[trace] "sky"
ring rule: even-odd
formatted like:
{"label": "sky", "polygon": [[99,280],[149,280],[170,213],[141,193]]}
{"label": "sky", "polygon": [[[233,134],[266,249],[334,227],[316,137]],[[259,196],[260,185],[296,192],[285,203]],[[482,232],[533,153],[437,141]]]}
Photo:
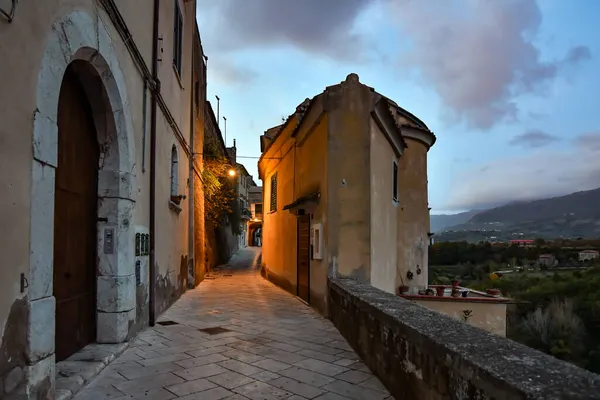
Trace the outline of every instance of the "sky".
{"label": "sky", "polygon": [[220,99],[220,115],[227,117],[227,146],[236,138],[238,162],[243,163],[259,185],[257,163],[260,153],[259,136],[268,128],[278,125],[306,98],[311,98],[329,86],[343,81],[349,73],[358,73],[361,82],[374,88],[423,120],[438,138],[428,155],[429,200],[433,215],[493,207],[512,201],[545,198],[600,187],[600,0],[198,0],[197,19],[205,53],[208,57],[208,98],[216,111],[216,94]]}

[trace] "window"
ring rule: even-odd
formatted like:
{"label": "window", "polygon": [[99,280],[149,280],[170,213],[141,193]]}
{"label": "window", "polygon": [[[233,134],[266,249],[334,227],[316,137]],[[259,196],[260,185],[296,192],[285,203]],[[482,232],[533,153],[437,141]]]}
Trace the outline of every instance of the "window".
{"label": "window", "polygon": [[182,77],[182,58],[183,36],[183,19],[181,11],[179,4],[179,0],[175,0],[174,21],[174,30],[173,53],[173,64],[176,70],[180,77]]}
{"label": "window", "polygon": [[255,204],[255,217],[257,218],[262,217],[262,204]]}
{"label": "window", "polygon": [[392,192],[393,201],[397,202],[398,200],[398,165],[396,161],[394,161],[393,164],[393,194]]}
{"label": "window", "polygon": [[274,213],[277,209],[277,173],[274,173],[271,178],[270,205],[270,211]]}
{"label": "window", "polygon": [[177,149],[175,145],[173,145],[171,155],[171,196],[176,196],[179,194],[178,191],[178,158]]}

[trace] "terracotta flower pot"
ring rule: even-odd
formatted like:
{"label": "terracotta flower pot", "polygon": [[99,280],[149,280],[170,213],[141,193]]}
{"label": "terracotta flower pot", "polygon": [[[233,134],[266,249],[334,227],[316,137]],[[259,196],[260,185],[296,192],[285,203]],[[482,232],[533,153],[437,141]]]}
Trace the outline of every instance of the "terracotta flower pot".
{"label": "terracotta flower pot", "polygon": [[489,288],[490,289],[486,289],[487,294],[494,296],[500,296],[501,293],[499,289],[495,289]]}
{"label": "terracotta flower pot", "polygon": [[181,201],[182,197],[180,196],[171,195],[170,198],[171,202],[176,203],[174,204],[179,205]]}
{"label": "terracotta flower pot", "polygon": [[436,287],[436,292],[437,296],[442,297],[444,296],[445,292],[445,288],[443,287]]}
{"label": "terracotta flower pot", "polygon": [[458,287],[459,283],[459,280],[453,280],[452,283],[452,287]]}
{"label": "terracotta flower pot", "polygon": [[403,295],[403,294],[407,294],[409,291],[409,287],[404,285],[398,288],[398,294]]}

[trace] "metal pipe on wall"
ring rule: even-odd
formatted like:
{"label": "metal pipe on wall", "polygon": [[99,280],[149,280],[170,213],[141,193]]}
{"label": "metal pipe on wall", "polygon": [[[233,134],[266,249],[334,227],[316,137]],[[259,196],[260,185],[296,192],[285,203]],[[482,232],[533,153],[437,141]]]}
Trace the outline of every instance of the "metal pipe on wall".
{"label": "metal pipe on wall", "polygon": [[[189,223],[188,232],[189,239],[188,244],[188,288],[193,289],[195,285],[195,225],[194,221],[195,215],[195,171],[194,167],[195,163],[195,148],[194,144],[195,126],[195,100],[199,94],[195,92],[200,90],[195,83],[195,34],[192,43],[191,59],[190,96],[190,146],[191,150],[189,158],[189,182],[188,225]],[[196,0],[194,0],[193,9],[193,15],[196,15]]]}
{"label": "metal pipe on wall", "polygon": [[155,242],[156,224],[155,217],[156,203],[155,199],[156,195],[156,160],[157,118],[158,97],[160,93],[160,82],[158,78],[158,51],[159,29],[160,0],[154,0],[153,23],[152,62],[152,68],[151,72],[156,85],[151,97],[150,157],[150,210],[149,221],[150,241],[149,245],[150,249],[149,262],[149,325],[154,327],[156,320],[155,298],[156,268],[156,251]]}

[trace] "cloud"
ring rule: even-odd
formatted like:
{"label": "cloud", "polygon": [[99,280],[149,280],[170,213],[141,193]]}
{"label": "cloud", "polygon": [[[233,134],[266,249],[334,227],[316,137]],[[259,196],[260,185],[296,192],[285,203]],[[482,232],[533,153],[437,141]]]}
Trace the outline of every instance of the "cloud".
{"label": "cloud", "polygon": [[545,146],[555,141],[559,140],[559,138],[539,130],[532,130],[513,137],[509,142],[510,145],[517,146],[521,146],[529,148],[537,148]]}
{"label": "cloud", "polygon": [[543,61],[533,40],[538,32],[542,18],[537,2],[530,0],[459,0],[451,2],[447,0],[392,0],[393,13],[401,23],[401,31],[410,38],[414,47],[403,57],[403,62],[419,69],[425,82],[432,85],[452,114],[465,120],[470,127],[487,129],[502,121],[514,121],[518,119],[517,97],[521,94],[537,92],[547,87],[562,69],[575,65],[591,57],[590,50],[584,46],[577,46],[570,49],[563,59],[551,61]]}
{"label": "cloud", "polygon": [[537,152],[528,156],[507,158],[488,163],[483,167],[477,167],[463,172],[457,175],[448,203],[444,208],[450,210],[461,210],[477,208],[488,208],[513,201],[538,199],[567,194],[582,190],[587,190],[600,187],[600,131],[580,135],[564,152],[554,151]]}
{"label": "cloud", "polygon": [[355,21],[362,11],[378,0],[220,0],[199,0],[198,5],[198,19],[202,22],[201,26],[203,35],[208,35],[212,46],[220,51],[228,51],[244,49],[253,46],[291,45],[307,52],[319,53],[343,59],[355,59],[360,52],[363,37],[353,31]]}
{"label": "cloud", "polygon": [[209,58],[209,66],[208,70],[210,75],[209,79],[213,78],[221,83],[226,84],[233,85],[235,84],[240,85],[252,83],[259,76],[258,73],[245,67],[236,66],[233,62],[216,57],[214,58]]}

